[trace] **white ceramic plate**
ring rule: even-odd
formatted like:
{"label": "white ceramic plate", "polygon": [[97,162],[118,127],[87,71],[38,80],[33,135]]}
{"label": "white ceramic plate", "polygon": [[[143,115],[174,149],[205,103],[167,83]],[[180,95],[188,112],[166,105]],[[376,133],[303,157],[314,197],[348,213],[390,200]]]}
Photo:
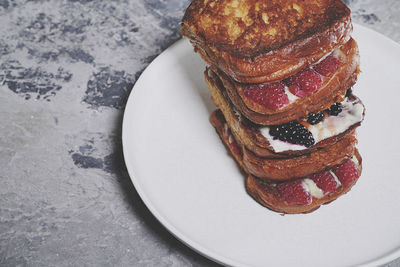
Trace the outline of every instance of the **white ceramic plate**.
{"label": "white ceramic plate", "polygon": [[358,131],[359,148],[364,160],[363,174],[351,192],[310,214],[282,216],[259,205],[246,193],[243,176],[223,145],[209,121],[209,115],[215,109],[203,79],[205,65],[186,39],[178,41],[154,60],[143,73],[136,83],[127,103],[123,124],[123,145],[125,160],[131,179],[144,202],[157,219],[176,237],[200,253],[220,263],[235,266],[343,266],[383,264],[400,256],[400,175],[398,170],[400,145],[399,107],[400,87],[400,45],[369,29],[356,25],[353,36],[359,42],[362,72],[354,91],[363,101],[367,109],[366,119]]}

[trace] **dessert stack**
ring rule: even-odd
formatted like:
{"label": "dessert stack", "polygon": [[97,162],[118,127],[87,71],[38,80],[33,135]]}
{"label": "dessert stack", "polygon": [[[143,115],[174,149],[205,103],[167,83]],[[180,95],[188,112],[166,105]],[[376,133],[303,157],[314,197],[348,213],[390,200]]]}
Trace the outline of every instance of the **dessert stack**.
{"label": "dessert stack", "polygon": [[361,174],[362,159],[355,146],[357,142],[355,131],[364,118],[365,109],[361,101],[353,94],[352,89],[359,73],[359,55],[356,41],[351,38],[352,26],[349,9],[339,0],[315,0],[311,1],[279,0],[266,1],[256,0],[195,0],[187,9],[181,24],[181,33],[190,40],[194,48],[209,65],[204,74],[213,101],[218,109],[211,114],[210,121],[237,162],[247,175],[245,185],[248,193],[260,204],[272,210],[283,213],[306,213],[334,200],[351,189]]}

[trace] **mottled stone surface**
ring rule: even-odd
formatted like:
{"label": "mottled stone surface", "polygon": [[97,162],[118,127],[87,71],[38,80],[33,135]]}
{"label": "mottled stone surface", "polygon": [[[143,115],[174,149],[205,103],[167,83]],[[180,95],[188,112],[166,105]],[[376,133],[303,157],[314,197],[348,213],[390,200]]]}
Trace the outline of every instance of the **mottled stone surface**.
{"label": "mottled stone surface", "polygon": [[[123,162],[121,143],[121,126],[124,107],[130,91],[143,70],[156,56],[179,38],[178,23],[190,0],[139,0],[135,1],[121,0],[108,1],[86,0],[0,0],[0,109],[0,266],[30,265],[35,266],[82,266],[209,266],[216,265],[180,243],[161,226],[146,208],[133,187]],[[400,42],[400,0],[347,0],[353,11],[354,21],[376,30]],[[390,266],[400,266],[399,260]]]}

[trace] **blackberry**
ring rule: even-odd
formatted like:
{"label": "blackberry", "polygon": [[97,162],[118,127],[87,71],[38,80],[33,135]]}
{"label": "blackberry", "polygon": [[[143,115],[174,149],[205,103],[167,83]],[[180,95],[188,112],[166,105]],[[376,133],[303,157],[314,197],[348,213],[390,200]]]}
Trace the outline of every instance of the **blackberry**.
{"label": "blackberry", "polygon": [[304,145],[304,146],[308,147],[312,146],[315,142],[312,133],[308,131],[306,127],[296,121],[291,121],[291,122],[284,124],[279,125],[271,126],[269,132],[275,141],[276,139],[294,144]]}
{"label": "blackberry", "polygon": [[311,124],[312,125],[314,125],[320,122],[324,119],[324,112],[322,111],[318,113],[310,113],[307,119],[307,122]]}
{"label": "blackberry", "polygon": [[338,102],[334,104],[328,109],[326,111],[329,115],[336,116],[340,113],[342,112],[342,104]]}
{"label": "blackberry", "polygon": [[350,88],[346,91],[346,95],[344,96],[349,97],[352,93],[352,88]]}

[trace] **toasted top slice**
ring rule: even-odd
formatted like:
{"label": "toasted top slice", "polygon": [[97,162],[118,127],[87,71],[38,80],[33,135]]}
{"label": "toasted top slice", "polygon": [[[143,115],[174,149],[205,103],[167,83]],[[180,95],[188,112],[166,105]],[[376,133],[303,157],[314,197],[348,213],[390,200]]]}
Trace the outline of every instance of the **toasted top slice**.
{"label": "toasted top slice", "polygon": [[262,82],[283,78],[295,72],[306,65],[318,61],[324,54],[328,53],[348,40],[352,29],[350,11],[340,0],[315,0],[311,1],[277,0],[264,1],[258,0],[227,0],[223,1],[211,0],[195,0],[187,9],[182,21],[181,33],[191,39],[192,43],[208,63],[217,66],[238,81],[243,82]]}

